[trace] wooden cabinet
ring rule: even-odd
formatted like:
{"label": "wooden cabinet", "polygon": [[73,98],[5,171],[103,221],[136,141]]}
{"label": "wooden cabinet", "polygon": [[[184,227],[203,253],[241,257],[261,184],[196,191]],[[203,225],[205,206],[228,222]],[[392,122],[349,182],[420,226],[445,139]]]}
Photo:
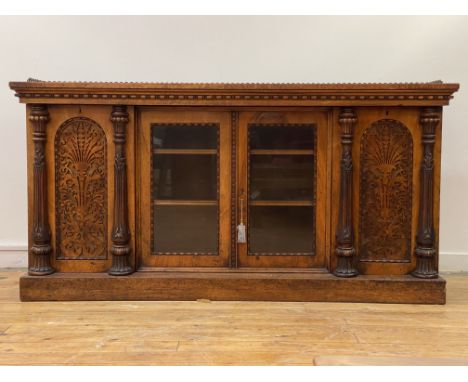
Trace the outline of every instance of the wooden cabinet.
{"label": "wooden cabinet", "polygon": [[69,83],[63,82],[30,81],[9,83],[21,102],[27,103],[29,211],[29,272],[19,282],[22,300],[179,299],[391,302],[414,303],[445,303],[445,281],[438,276],[438,232],[442,106],[446,105],[459,85],[439,83],[403,84],[306,84],[302,85]]}

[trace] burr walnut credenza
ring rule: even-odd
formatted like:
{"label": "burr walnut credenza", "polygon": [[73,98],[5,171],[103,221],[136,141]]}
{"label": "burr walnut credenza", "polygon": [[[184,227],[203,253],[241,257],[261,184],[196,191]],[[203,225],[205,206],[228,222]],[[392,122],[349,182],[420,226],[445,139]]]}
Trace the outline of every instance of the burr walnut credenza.
{"label": "burr walnut credenza", "polygon": [[445,280],[438,276],[439,189],[440,181],[442,110],[460,85],[439,82],[398,84],[206,84],[51,82],[31,80],[9,84],[26,108],[28,174],[29,246],[28,273],[20,279],[20,296],[23,301],[52,300],[232,300],[445,303]]}

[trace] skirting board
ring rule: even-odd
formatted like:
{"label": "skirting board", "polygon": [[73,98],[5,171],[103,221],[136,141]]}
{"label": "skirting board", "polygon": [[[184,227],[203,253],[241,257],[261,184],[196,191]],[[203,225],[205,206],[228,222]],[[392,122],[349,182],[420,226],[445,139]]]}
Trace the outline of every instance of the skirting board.
{"label": "skirting board", "polygon": [[28,260],[27,257],[27,246],[17,245],[0,246],[0,269],[11,268],[26,268]]}
{"label": "skirting board", "polygon": [[[27,246],[0,246],[0,268],[23,268],[27,267]],[[440,272],[468,272],[468,253],[456,252],[440,252]]]}

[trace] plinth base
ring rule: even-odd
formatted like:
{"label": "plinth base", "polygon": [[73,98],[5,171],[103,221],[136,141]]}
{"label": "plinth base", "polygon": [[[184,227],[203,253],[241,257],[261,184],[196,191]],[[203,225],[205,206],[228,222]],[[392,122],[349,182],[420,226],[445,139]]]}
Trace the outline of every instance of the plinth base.
{"label": "plinth base", "polygon": [[46,276],[34,276],[26,275],[20,278],[20,296],[22,301],[126,300],[195,300],[199,299],[241,301],[352,302],[385,303],[444,304],[446,299],[445,280],[441,278],[433,279],[419,279],[409,275],[401,276],[359,276],[352,278],[340,278],[328,273],[298,272],[256,272],[238,270],[234,271],[207,272],[157,271],[136,272],[128,276],[117,277],[101,273],[57,273]]}

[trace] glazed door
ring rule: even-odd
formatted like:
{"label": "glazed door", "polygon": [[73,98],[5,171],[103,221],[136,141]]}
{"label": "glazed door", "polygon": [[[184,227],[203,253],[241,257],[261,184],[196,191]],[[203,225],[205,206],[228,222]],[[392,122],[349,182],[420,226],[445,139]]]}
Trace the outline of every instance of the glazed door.
{"label": "glazed door", "polygon": [[237,237],[238,267],[279,268],[300,268],[325,267],[326,168],[328,112],[316,112],[242,112],[239,117],[238,148]]}
{"label": "glazed door", "polygon": [[141,189],[137,194],[141,196],[138,202],[141,219],[140,234],[141,267],[219,267],[228,266],[231,233],[230,229],[231,221],[231,175],[230,113],[186,110],[173,110],[153,109],[143,109],[140,114],[139,131],[140,170],[138,172]]}

